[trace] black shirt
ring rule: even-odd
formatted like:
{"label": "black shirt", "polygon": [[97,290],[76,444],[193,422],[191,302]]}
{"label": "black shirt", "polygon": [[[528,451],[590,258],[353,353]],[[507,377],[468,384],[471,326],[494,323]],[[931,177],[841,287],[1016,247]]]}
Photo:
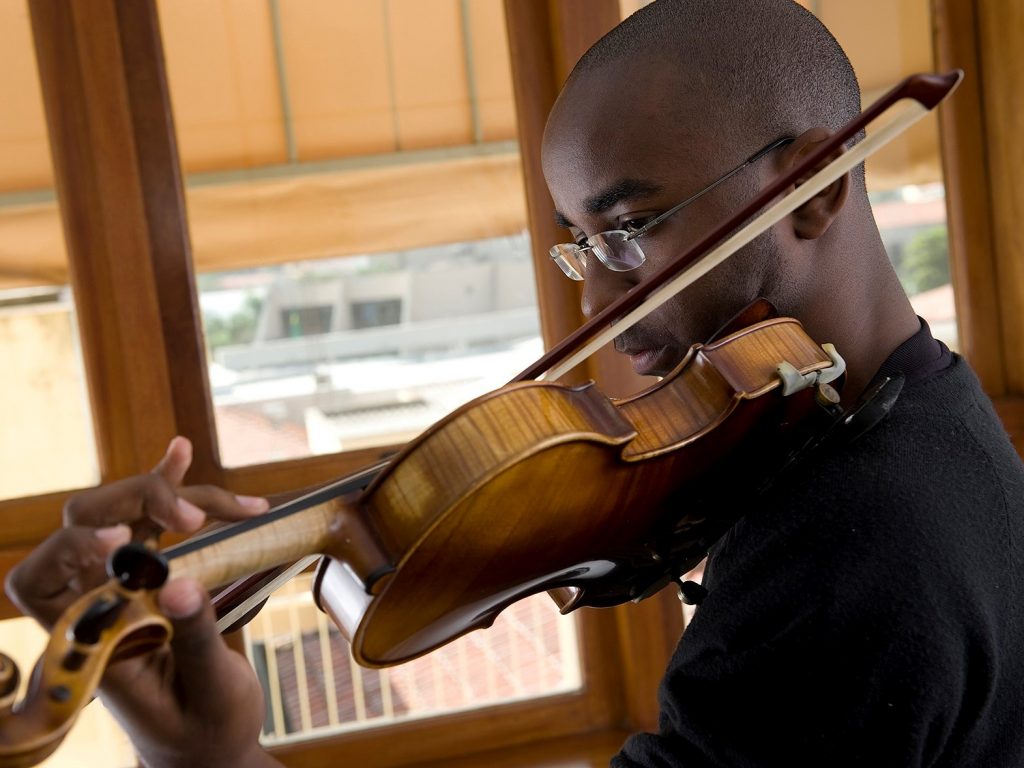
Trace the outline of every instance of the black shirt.
{"label": "black shirt", "polygon": [[709,591],[675,653],[662,684],[660,733],[633,735],[612,763],[613,768],[685,766],[1024,766],[1024,468],[967,363],[934,340],[923,322],[921,331],[893,352],[879,374],[904,373],[906,386],[886,419],[852,443],[821,452],[769,491],[764,500],[733,527],[712,552],[705,582]]}

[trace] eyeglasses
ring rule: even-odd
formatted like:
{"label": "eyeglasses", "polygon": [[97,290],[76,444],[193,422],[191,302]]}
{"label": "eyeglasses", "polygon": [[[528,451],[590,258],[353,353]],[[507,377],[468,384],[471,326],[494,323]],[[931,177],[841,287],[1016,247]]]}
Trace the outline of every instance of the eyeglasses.
{"label": "eyeglasses", "polygon": [[642,226],[631,231],[623,230],[609,230],[590,236],[582,243],[566,243],[553,246],[549,252],[551,258],[570,279],[583,281],[590,253],[594,254],[604,267],[616,272],[630,271],[642,265],[646,257],[637,239],[648,233],[651,229],[775,149],[792,141],[792,138],[782,138],[773,142],[756,153],[715,181],[677,205],[652,219]]}

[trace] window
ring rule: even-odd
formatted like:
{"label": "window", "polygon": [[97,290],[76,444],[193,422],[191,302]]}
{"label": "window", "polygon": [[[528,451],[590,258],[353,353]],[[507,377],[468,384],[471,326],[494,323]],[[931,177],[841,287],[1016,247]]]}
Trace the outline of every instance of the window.
{"label": "window", "polygon": [[[928,322],[934,335],[956,350],[959,346],[951,281],[944,186],[939,154],[938,114],[933,113],[866,162],[869,197],[888,254],[916,312]],[[835,0],[818,0],[806,4],[832,31],[849,56],[860,81],[865,107],[907,75],[929,71],[935,67],[928,0],[873,1],[856,8]],[[865,13],[876,20],[876,25],[864,25]]]}
{"label": "window", "polygon": [[281,321],[279,338],[297,338],[305,336],[327,333],[331,327],[331,319],[333,308],[329,306],[307,306],[303,307],[287,307],[280,310]]}
{"label": "window", "polygon": [[354,301],[351,305],[352,327],[358,329],[392,325],[397,325],[401,320],[401,299],[382,299],[384,300],[361,301]]}
{"label": "window", "polygon": [[[267,402],[261,411],[245,410],[260,382],[244,367],[228,371],[228,350],[250,347],[266,314],[264,303],[270,269],[282,271],[270,277],[302,282],[295,265],[323,265],[336,258],[351,265],[380,259],[392,265],[417,249],[454,247],[471,270],[491,268],[460,250],[467,244],[507,239],[523,252],[533,246],[522,235],[525,217],[514,137],[514,116],[500,57],[487,58],[480,51],[505,51],[503,26],[487,20],[501,17],[501,3],[484,0],[446,3],[393,1],[360,3],[162,3],[164,31],[186,176],[194,259],[190,266],[181,257],[188,247],[169,248],[159,260],[149,254],[174,239],[173,222],[161,231],[161,240],[126,249],[116,230],[139,236],[140,202],[114,184],[104,168],[93,168],[105,197],[114,191],[121,206],[116,229],[73,188],[68,193],[117,247],[120,292],[99,282],[77,298],[76,315],[65,322],[81,329],[82,354],[96,397],[93,432],[82,453],[109,478],[146,468],[177,429],[197,438],[196,477],[254,493],[316,484],[376,459],[404,426],[382,435],[355,435],[357,421],[375,422],[383,411],[420,410],[430,401],[421,390],[401,401],[397,388],[337,406],[329,399],[344,391],[325,356],[301,371],[312,406],[296,430],[288,409]],[[650,600],[626,613],[593,612],[579,618],[586,630],[573,642],[559,646],[559,658],[572,666],[574,649],[579,650],[580,689],[570,673],[545,679],[552,695],[525,706],[514,704],[477,713],[453,712],[440,725],[410,718],[400,725],[345,732],[346,748],[356,762],[386,745],[398,760],[444,762],[454,749],[498,748],[541,732],[553,739],[605,728],[624,721],[656,720],[653,711],[637,713],[633,701],[654,703],[653,686],[663,667],[663,643],[670,649],[679,632]],[[343,676],[334,679],[338,726],[349,716],[370,720],[385,710],[385,690],[377,673],[350,676],[352,696],[337,693],[346,685],[329,627],[326,644],[301,595],[298,600],[285,599],[268,610],[269,627],[250,627],[251,654],[262,668],[277,664],[279,686],[315,686],[329,661]],[[446,49],[473,61],[477,99],[454,108],[418,81],[420,62],[405,43],[424,28],[423,16],[460,20],[446,32],[446,45],[468,28],[470,46],[448,45]],[[295,762],[318,748],[322,764],[327,747],[297,741],[296,728],[305,729],[303,707],[308,708],[311,729],[334,729],[324,678],[322,702],[281,694],[281,719],[271,719],[267,736],[287,748],[282,757]],[[58,523],[60,494],[0,503],[5,512],[5,555],[9,562]],[[67,34],[88,37],[97,58],[120,49],[140,54],[129,42],[146,41],[144,24],[129,25],[122,40],[102,38],[148,7],[144,2],[120,5],[121,19],[105,16],[94,24],[73,17],[64,3],[54,7]],[[76,83],[84,79],[90,88],[130,86],[129,78],[108,76],[125,63],[67,58],[81,72],[52,74],[46,88],[58,104],[72,104]],[[366,43],[384,37],[385,4],[396,12],[409,6],[421,15],[400,21],[392,41],[402,60],[394,63],[393,91],[386,66],[354,67],[342,57],[351,54],[358,64]],[[144,173],[133,160],[122,135],[126,122],[119,112],[102,116],[112,135],[92,134],[102,150],[121,149],[107,154],[114,176],[136,180]],[[447,351],[423,346],[416,354],[425,364],[449,355],[477,355],[504,341],[487,337],[487,325],[464,321],[477,336],[461,339]],[[0,227],[8,227],[7,212],[30,215],[47,193],[32,192],[52,185],[47,179],[0,198]],[[391,334],[396,325],[352,329],[352,314],[335,309],[323,323],[329,330],[299,340],[313,346],[340,332]],[[249,456],[230,454],[223,412],[241,405],[241,423],[255,417],[257,428],[240,441],[253,449]],[[551,299],[566,287],[538,275],[546,327],[574,324],[558,311],[573,304]],[[356,302],[382,302],[401,297],[400,324],[447,322],[444,316],[414,316],[412,293],[382,292],[355,297]],[[445,290],[453,302],[495,302],[480,283],[444,280],[429,292]],[[895,179],[882,193],[925,204],[934,178]],[[45,302],[65,302],[63,268],[56,277],[19,286],[18,290],[47,286]],[[588,29],[602,4],[595,1],[565,25],[568,30]],[[20,3],[0,27],[3,33],[29,29],[24,5]],[[326,50],[308,41],[337,39],[350,22],[364,36]],[[256,32],[221,45],[232,12],[243,17],[237,25]],[[415,698],[412,685],[391,696],[390,710],[400,712]],[[177,84],[183,76],[213,83],[190,98]],[[406,195],[391,199],[374,193],[400,175]],[[174,293],[194,267],[201,295]],[[309,299],[313,307],[351,307],[335,294]],[[79,259],[111,266],[101,249],[82,256],[80,241],[72,249]],[[9,153],[4,169],[17,167],[28,155],[23,146]],[[126,336],[123,342],[100,335],[101,318]],[[53,249],[41,248],[32,258],[35,266],[52,265]],[[353,137],[350,154],[337,158],[337,136]],[[519,26],[511,30],[514,40],[535,42],[546,33],[525,35]],[[112,747],[89,747],[88,753],[109,755],[111,764],[120,765]],[[519,297],[498,311],[518,312],[530,304]],[[530,282],[516,279],[499,283],[531,293]],[[57,39],[55,28],[40,20],[42,39]],[[171,49],[190,35],[201,43],[194,48]],[[175,308],[166,321],[153,313],[160,304]],[[430,682],[447,670],[428,666],[423,678]],[[29,312],[35,301],[20,294],[18,311]],[[159,144],[152,136],[137,144],[138,152]],[[346,8],[327,23],[319,11]],[[282,84],[288,85],[290,111],[283,109]],[[510,4],[513,13],[530,13],[529,4]],[[418,695],[433,709],[429,684]],[[332,106],[331,93],[354,88]],[[357,678],[365,688],[361,706],[356,701]],[[11,242],[10,229],[2,229],[0,248]],[[216,293],[238,291],[218,306]],[[316,425],[318,435],[311,445],[307,424]],[[303,78],[302,70],[322,74],[323,80]],[[285,360],[273,373],[277,377],[293,364]],[[353,104],[368,106],[363,114],[344,108]],[[5,644],[18,631],[5,624]],[[210,427],[216,418],[220,452]],[[316,401],[330,386],[331,394],[317,408]],[[535,331],[520,336],[524,345],[537,336]],[[192,303],[202,306],[202,314],[189,315]],[[809,3],[824,14],[827,1]],[[340,435],[335,418],[349,420]],[[412,111],[406,115],[391,106],[400,103]],[[444,211],[424,202],[442,199]],[[306,210],[301,221],[285,214]],[[133,106],[137,95],[120,93]],[[344,452],[327,443],[341,439]],[[903,190],[923,185],[923,194]],[[432,131],[433,125],[444,125],[446,133]],[[288,628],[294,614],[299,631]],[[627,666],[621,677],[609,671]],[[179,271],[167,277],[168,264]],[[267,433],[267,424],[281,427]]]}
{"label": "window", "polygon": [[75,301],[68,285],[68,265],[58,208],[52,191],[53,175],[26,2],[8,2],[0,5],[0,40],[4,50],[5,73],[0,85],[0,355],[4,363],[3,382],[0,386],[0,421],[5,425],[0,437],[0,499],[9,499],[80,487],[94,483],[99,477],[90,410],[87,399]]}
{"label": "window", "polygon": [[580,684],[575,633],[572,622],[559,616],[552,601],[544,594],[513,604],[487,632],[474,632],[422,658],[393,668],[374,671],[357,666],[350,656],[348,645],[323,613],[313,606],[308,575],[288,584],[246,629],[247,649],[266,691],[267,711],[263,734],[267,744],[285,743],[298,737],[339,733],[361,727],[399,723],[406,720],[575,690]]}
{"label": "window", "polygon": [[[340,456],[392,451],[468,400],[503,384],[541,353],[540,324],[515,136],[514,112],[501,2],[422,2],[217,4],[160,3],[170,87],[181,150],[220,462],[239,469],[317,455]],[[267,744],[277,744],[515,700],[577,691],[581,680],[574,620],[559,617],[545,594],[514,607],[486,637],[476,633],[429,657],[383,673],[352,671],[345,644],[312,606],[306,583],[275,596],[247,631],[246,649],[264,681],[268,699]],[[453,682],[469,664],[477,673]]]}

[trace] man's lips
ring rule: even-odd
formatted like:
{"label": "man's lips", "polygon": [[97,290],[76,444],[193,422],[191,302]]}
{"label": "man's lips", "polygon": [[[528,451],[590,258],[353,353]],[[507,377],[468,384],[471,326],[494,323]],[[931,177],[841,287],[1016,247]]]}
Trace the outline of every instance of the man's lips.
{"label": "man's lips", "polygon": [[668,351],[667,345],[656,348],[626,349],[622,351],[628,355],[635,372],[641,375],[661,375],[667,370],[662,359]]}

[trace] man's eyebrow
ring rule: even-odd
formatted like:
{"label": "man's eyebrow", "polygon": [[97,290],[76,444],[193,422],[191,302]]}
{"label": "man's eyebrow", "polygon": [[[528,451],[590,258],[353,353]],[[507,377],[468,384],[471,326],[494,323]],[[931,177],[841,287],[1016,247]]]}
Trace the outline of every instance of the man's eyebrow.
{"label": "man's eyebrow", "polygon": [[571,222],[559,211],[555,210],[554,213],[554,217],[556,225],[561,228],[568,229],[573,226]]}
{"label": "man's eyebrow", "polygon": [[616,182],[601,192],[587,199],[585,203],[585,209],[587,213],[594,214],[601,213],[609,209],[621,201],[647,197],[662,191],[662,187],[650,181],[627,178]]}
{"label": "man's eyebrow", "polygon": [[[659,185],[645,180],[627,178],[618,181],[599,193],[590,197],[585,201],[584,210],[590,214],[602,213],[624,200],[638,199],[659,193],[664,189]],[[568,229],[573,225],[562,213],[556,210],[554,216],[556,224],[560,227]]]}

